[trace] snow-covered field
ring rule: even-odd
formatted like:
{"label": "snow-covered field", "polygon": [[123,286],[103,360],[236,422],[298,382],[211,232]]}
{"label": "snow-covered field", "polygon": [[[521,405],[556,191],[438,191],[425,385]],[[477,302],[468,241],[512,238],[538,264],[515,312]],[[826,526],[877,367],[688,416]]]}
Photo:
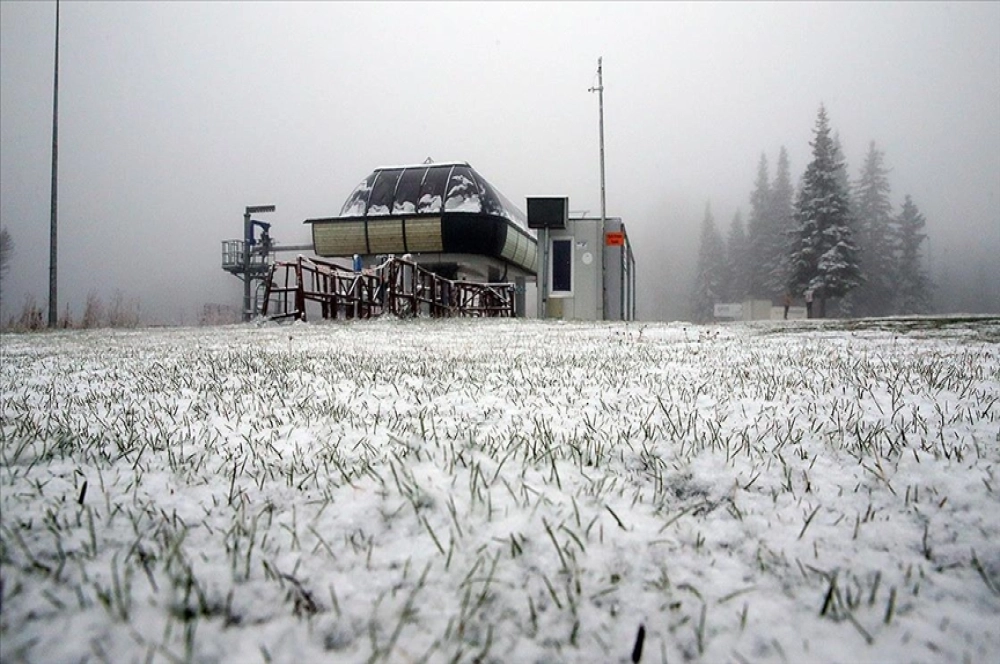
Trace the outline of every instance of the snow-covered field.
{"label": "snow-covered field", "polygon": [[0,374],[0,659],[4,662],[471,662],[631,662],[659,662],[1000,662],[1000,319],[952,322],[942,320],[706,326],[544,323],[537,321],[394,321],[3,335]]}

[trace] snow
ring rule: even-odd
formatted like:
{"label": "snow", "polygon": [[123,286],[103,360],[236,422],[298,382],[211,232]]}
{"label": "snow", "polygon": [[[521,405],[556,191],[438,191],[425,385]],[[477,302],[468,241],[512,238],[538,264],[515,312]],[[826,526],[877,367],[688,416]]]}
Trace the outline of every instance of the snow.
{"label": "snow", "polygon": [[449,212],[481,212],[482,208],[480,199],[478,195],[466,196],[459,195],[450,197],[445,201],[445,210]]}
{"label": "snow", "polygon": [[419,200],[418,205],[417,212],[424,213],[435,213],[441,211],[442,201],[441,196],[437,195],[424,194]]}
{"label": "snow", "polygon": [[151,661],[240,662],[369,661],[628,662],[641,624],[646,629],[642,661],[767,662],[998,661],[1000,644],[1000,321],[895,320],[860,323],[782,322],[715,326],[558,323],[541,321],[409,320],[3,335],[0,371],[0,661]]}
{"label": "snow", "polygon": [[445,211],[454,212],[482,212],[482,206],[475,182],[468,177],[460,174],[456,174],[452,177],[445,204]]}
{"label": "snow", "polygon": [[367,203],[372,187],[367,178],[357,186],[348,199],[341,211],[340,216],[347,217],[364,215]]}

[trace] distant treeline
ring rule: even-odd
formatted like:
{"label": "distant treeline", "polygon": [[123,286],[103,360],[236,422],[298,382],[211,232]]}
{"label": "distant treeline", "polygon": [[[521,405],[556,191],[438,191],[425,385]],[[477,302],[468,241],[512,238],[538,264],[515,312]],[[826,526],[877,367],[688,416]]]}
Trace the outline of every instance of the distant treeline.
{"label": "distant treeline", "polygon": [[813,315],[872,316],[930,313],[932,285],[922,255],[925,219],[909,195],[905,196],[899,211],[894,213],[883,152],[872,141],[857,180],[851,182],[838,137],[832,134],[825,108],[821,106],[816,120],[811,160],[796,190],[792,186],[786,149],[780,149],[775,177],[770,178],[768,160],[762,153],[750,201],[750,216],[745,224],[738,209],[724,240],[708,205],[702,222],[699,252],[691,300],[692,319],[704,322],[712,320],[715,303],[762,299],[778,304],[788,299],[801,303],[809,291],[815,303]]}
{"label": "distant treeline", "polygon": [[[73,317],[68,302],[57,322],[57,327],[64,329],[86,329],[112,327],[117,328],[134,328],[142,323],[141,308],[138,300],[127,300],[120,291],[116,291],[106,306],[103,300],[93,291],[88,294],[82,315],[77,319]],[[41,308],[33,296],[29,295],[25,299],[18,315],[10,317],[6,322],[6,329],[21,331],[39,330],[47,328],[47,321]]]}

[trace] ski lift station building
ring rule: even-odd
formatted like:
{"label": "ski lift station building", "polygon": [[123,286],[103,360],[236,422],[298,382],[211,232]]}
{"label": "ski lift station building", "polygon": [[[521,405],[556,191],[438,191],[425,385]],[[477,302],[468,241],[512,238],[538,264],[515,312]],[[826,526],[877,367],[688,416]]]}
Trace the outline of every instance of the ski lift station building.
{"label": "ski lift station building", "polygon": [[320,257],[350,259],[355,270],[373,267],[390,255],[407,255],[418,265],[447,279],[488,283],[515,282],[518,315],[583,320],[633,320],[634,312],[635,261],[621,219],[569,219],[565,197],[529,199],[527,216],[465,161],[376,168],[351,192],[338,215],[305,220],[311,227],[315,253]]}

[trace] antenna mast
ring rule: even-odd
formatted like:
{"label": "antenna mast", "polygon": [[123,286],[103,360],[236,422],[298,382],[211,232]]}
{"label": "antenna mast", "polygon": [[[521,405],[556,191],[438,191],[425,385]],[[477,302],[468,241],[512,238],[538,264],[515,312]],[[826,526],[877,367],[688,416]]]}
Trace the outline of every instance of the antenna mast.
{"label": "antenna mast", "polygon": [[604,126],[603,97],[602,57],[598,58],[598,85],[589,89],[590,92],[598,91],[599,97],[599,131],[600,153],[600,171],[601,193],[601,213],[602,227],[606,217],[605,167]]}
{"label": "antenna mast", "polygon": [[[605,241],[605,234],[607,230],[606,209],[605,164],[604,129],[603,93],[602,57],[598,58],[598,86],[590,88],[591,92],[597,91],[599,95],[599,128],[600,162],[601,208],[601,218],[600,231],[602,238],[602,245]],[[601,260],[600,285],[602,295],[598,318],[605,318],[604,304],[607,300],[607,283],[605,278],[607,271],[607,253],[602,246],[600,250]]]}

